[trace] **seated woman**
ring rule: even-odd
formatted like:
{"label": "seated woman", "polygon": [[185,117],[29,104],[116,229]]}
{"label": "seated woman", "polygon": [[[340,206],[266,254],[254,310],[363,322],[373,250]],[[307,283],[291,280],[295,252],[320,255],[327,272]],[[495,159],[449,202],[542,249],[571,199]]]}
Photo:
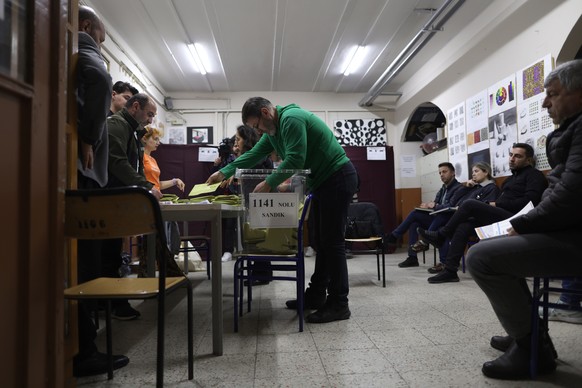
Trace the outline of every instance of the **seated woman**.
{"label": "seated woman", "polygon": [[[143,164],[145,177],[150,182],[160,191],[175,186],[183,192],[186,184],[180,179],[176,178],[169,180],[160,181],[160,170],[156,160],[150,154],[156,150],[160,143],[161,132],[156,128],[150,126],[146,126],[141,141],[144,147],[144,155]],[[168,253],[165,259],[167,263],[167,276],[182,276],[183,273],[176,263],[173,256],[169,254],[169,251],[164,249],[163,252]],[[171,230],[174,236],[168,235],[168,242],[170,245],[173,237],[177,237],[174,241],[179,245],[179,231],[176,223],[174,223],[166,230]],[[147,255],[145,251],[140,254],[140,262],[139,275],[144,276],[147,272],[145,259]]]}
{"label": "seated woman", "polygon": [[[483,202],[491,202],[495,201],[501,192],[493,180],[491,167],[488,163],[482,162],[477,162],[472,167],[472,179],[463,183],[461,187],[456,191],[450,201],[451,206],[456,207],[460,206],[463,202],[469,199],[474,199]],[[450,241],[446,240],[439,248],[439,252],[440,262],[435,266],[428,269],[428,273],[437,273],[443,270],[447,255]],[[450,211],[444,212],[434,215],[434,219],[427,230],[434,231],[445,225],[455,212]],[[422,251],[428,249],[428,243],[420,239],[411,248],[415,251]]]}

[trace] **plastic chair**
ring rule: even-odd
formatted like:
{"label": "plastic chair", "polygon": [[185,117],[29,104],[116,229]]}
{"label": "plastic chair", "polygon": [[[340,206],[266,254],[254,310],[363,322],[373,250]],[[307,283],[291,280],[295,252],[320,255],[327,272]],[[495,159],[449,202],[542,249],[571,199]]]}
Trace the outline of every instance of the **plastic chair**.
{"label": "plastic chair", "polygon": [[[533,277],[532,302],[532,321],[531,326],[532,330],[531,341],[530,376],[534,380],[537,376],[537,367],[539,344],[539,332],[548,330],[548,308],[567,310],[573,310],[582,311],[582,307],[576,307],[563,304],[553,303],[549,302],[549,293],[555,292],[582,296],[582,289],[566,289],[562,287],[550,287],[550,277]],[[539,306],[541,306],[543,311],[541,323],[542,327],[540,328]],[[567,277],[551,278],[554,279],[574,279],[575,277],[569,276]]]}
{"label": "plastic chair", "polygon": [[[90,190],[68,190],[65,196],[65,236],[72,239],[102,239],[121,238],[127,236],[155,234],[160,243],[157,255],[162,258],[162,249],[168,249],[160,209],[157,199],[145,189],[137,187],[124,187],[124,188]],[[188,342],[188,379],[193,380],[193,333],[192,286],[187,277],[166,277],[167,265],[159,265],[159,278],[99,278],[65,289],[64,294],[65,299],[74,300],[106,300],[106,326],[108,369],[108,379],[113,379],[112,358],[111,301],[115,299],[157,299],[157,319],[158,325],[157,348],[157,363],[156,386],[163,387],[164,352],[165,300],[166,294],[182,287],[186,287],[188,307]],[[165,263],[164,259],[159,263]]]}
{"label": "plastic chair", "polygon": [[[277,280],[293,281],[296,282],[296,286],[298,306],[297,310],[299,315],[299,331],[303,332],[304,316],[304,289],[305,277],[304,262],[303,229],[304,224],[307,220],[312,196],[310,193],[305,199],[302,212],[298,222],[297,232],[297,249],[295,253],[291,254],[280,254],[247,252],[235,253],[236,260],[234,266],[234,332],[238,332],[238,328],[239,314],[242,318],[243,296],[243,289],[244,281],[247,280],[247,298],[248,312],[251,312],[252,292],[252,286],[253,280],[266,280],[270,281]],[[255,275],[255,267],[258,262],[269,262],[270,266],[273,271],[271,276]],[[275,275],[275,271],[288,272],[294,273],[286,276]]]}
{"label": "plastic chair", "polygon": [[[376,253],[378,281],[380,281],[382,272],[382,282],[384,289],[386,286],[385,263],[385,253],[384,249],[382,223],[381,216],[379,210],[375,204],[370,202],[356,202],[349,205],[348,212],[348,227],[345,239],[346,243],[354,243],[368,245],[373,247],[370,249],[353,249],[353,244],[350,250],[354,253]],[[380,254],[382,258],[382,271],[380,267]]]}

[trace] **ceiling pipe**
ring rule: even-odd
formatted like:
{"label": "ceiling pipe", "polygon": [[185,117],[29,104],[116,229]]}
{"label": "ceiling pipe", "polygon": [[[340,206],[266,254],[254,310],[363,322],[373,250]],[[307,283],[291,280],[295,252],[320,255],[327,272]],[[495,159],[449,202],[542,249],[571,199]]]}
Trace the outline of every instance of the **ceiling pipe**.
{"label": "ceiling pipe", "polygon": [[[441,7],[439,7],[429,20],[398,55],[360,101],[358,106],[371,106],[376,98],[382,93],[382,91],[396,76],[414,57],[420,50],[432,37],[435,33],[443,30],[443,26],[448,20],[463,4],[465,0],[446,0]],[[457,3],[435,24],[436,21],[447,8],[455,1]]]}

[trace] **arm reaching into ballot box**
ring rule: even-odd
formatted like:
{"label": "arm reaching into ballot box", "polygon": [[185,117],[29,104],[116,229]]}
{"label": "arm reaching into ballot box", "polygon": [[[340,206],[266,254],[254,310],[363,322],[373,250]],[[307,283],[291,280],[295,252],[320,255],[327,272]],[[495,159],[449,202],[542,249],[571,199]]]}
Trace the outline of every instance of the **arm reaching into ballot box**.
{"label": "arm reaching into ballot box", "polygon": [[256,185],[258,186],[256,186],[253,191],[255,193],[267,193],[271,192],[271,187],[265,180]]}

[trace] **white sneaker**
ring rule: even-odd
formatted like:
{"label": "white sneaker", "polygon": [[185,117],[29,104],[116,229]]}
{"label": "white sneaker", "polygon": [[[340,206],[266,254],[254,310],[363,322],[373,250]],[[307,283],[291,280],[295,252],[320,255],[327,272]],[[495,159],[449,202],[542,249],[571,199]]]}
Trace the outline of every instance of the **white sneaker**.
{"label": "white sneaker", "polygon": [[227,262],[231,260],[232,260],[232,254],[229,252],[225,252],[222,256],[221,261],[223,262]]}
{"label": "white sneaker", "polygon": [[[577,324],[582,324],[582,312],[573,310],[565,310],[553,308],[548,308],[548,320],[553,321],[558,321]],[[540,306],[539,311],[540,318],[543,316],[543,310]],[[560,304],[567,304],[559,300],[555,303]]]}
{"label": "white sneaker", "polygon": [[305,254],[306,257],[310,257],[315,256],[316,253],[314,249],[310,246],[308,246],[305,250],[304,254]]}

